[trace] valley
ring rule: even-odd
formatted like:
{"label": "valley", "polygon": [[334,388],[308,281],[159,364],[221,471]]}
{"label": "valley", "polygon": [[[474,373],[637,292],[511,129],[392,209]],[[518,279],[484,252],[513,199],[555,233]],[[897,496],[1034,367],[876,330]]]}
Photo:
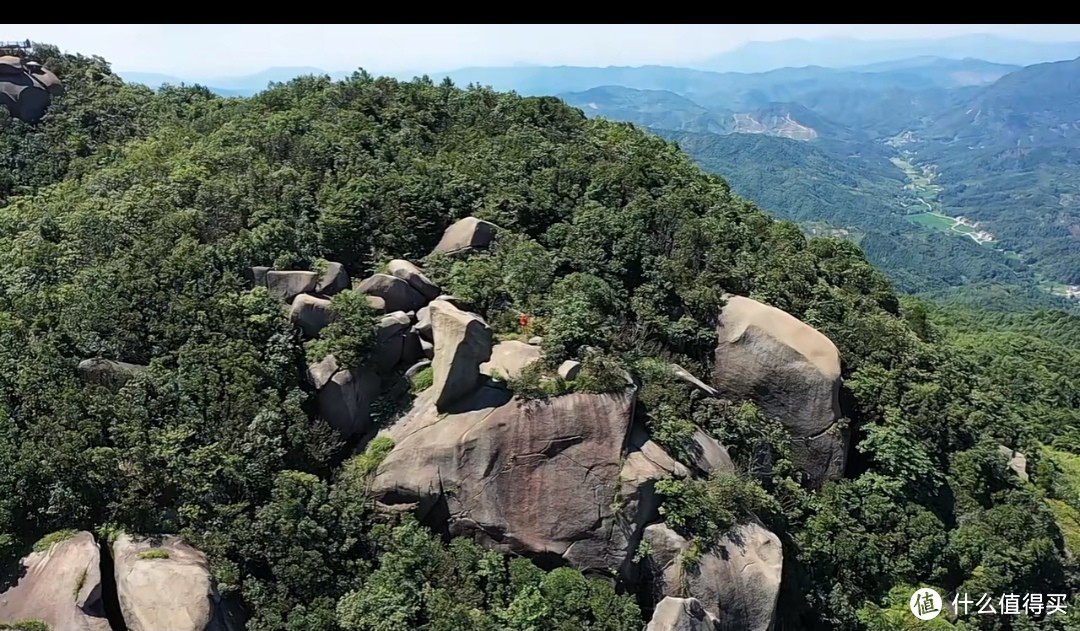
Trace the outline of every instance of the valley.
{"label": "valley", "polygon": [[[976,60],[952,61],[948,73],[935,73],[943,61],[923,60],[837,72],[810,68],[784,70],[725,79],[724,89],[704,95],[696,86],[665,92],[661,107],[657,92],[621,86],[560,95],[575,106],[588,97],[586,115],[633,122],[673,140],[706,170],[720,174],[739,192],[777,216],[797,222],[812,235],[857,236],[869,258],[907,292],[963,291],[987,282],[1038,290],[1036,302],[1067,306],[1076,293],[1055,288],[1080,284],[1080,200],[1070,169],[1080,169],[1080,149],[1075,148],[1068,121],[1080,115],[1080,105],[1061,87],[1080,77],[1080,61],[1043,64],[1026,68],[983,67]],[[1035,102],[1013,92],[1020,87],[1045,91],[1050,103],[1024,114]],[[1021,138],[1020,128],[1031,125],[1058,125],[1056,134],[1031,133]],[[1017,291],[1019,305],[1031,304],[1029,293]],[[944,262],[958,273],[944,274],[937,270]]]}

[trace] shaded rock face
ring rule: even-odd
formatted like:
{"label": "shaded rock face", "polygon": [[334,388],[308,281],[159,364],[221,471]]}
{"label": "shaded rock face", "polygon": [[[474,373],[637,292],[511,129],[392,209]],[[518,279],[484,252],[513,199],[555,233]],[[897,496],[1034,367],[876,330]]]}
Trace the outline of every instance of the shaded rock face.
{"label": "shaded rock face", "polygon": [[35,123],[43,117],[51,101],[51,97],[63,93],[63,86],[55,74],[35,63],[24,63],[20,58],[12,56],[1,56],[0,61],[0,104],[6,107],[12,116],[28,123]]}
{"label": "shaded rock face", "polygon": [[659,519],[660,498],[655,491],[656,482],[666,477],[684,478],[690,475],[688,468],[673,458],[661,447],[650,438],[645,428],[639,423],[633,426],[628,437],[626,452],[619,475],[619,492],[620,504],[617,522],[626,545],[626,557],[621,571],[624,579],[631,584],[639,582],[638,565],[631,561],[642,538],[644,526]]}
{"label": "shaded rock face", "polygon": [[388,272],[393,276],[406,282],[429,301],[438,298],[441,294],[440,288],[426,276],[420,268],[406,260],[396,259],[389,262],[387,266]]}
{"label": "shaded rock face", "polygon": [[654,573],[652,579],[655,592],[660,596],[688,596],[699,600],[707,612],[717,617],[717,630],[744,631],[768,631],[772,629],[778,600],[782,569],[782,548],[778,537],[759,524],[750,523],[737,526],[712,549],[703,553],[694,567],[685,567],[682,558],[690,543],[663,523],[652,525],[645,529],[644,538],[651,550],[648,561]]}
{"label": "shaded rock face", "polygon": [[211,576],[207,559],[203,553],[174,536],[165,536],[159,541],[134,538],[124,533],[112,544],[118,600],[128,631],[223,631],[239,628],[227,609],[222,603]]}
{"label": "shaded rock face", "polygon": [[495,224],[472,217],[467,217],[456,222],[447,228],[433,251],[450,255],[466,255],[488,247],[493,239],[497,230]]}
{"label": "shaded rock face", "polygon": [[101,358],[90,358],[80,362],[77,367],[77,373],[82,380],[104,386],[114,390],[122,387],[133,378],[143,373],[147,370],[146,366],[134,364]]}
{"label": "shaded rock face", "polygon": [[385,371],[395,366],[402,358],[406,337],[412,324],[410,318],[404,312],[399,311],[382,316],[376,327],[376,339],[375,346],[372,352],[372,358],[379,369]]}
{"label": "shaded rock face", "polygon": [[517,378],[527,366],[540,359],[542,355],[541,349],[515,340],[511,340],[498,343],[492,348],[490,360],[480,365],[480,372],[490,376],[495,372],[507,379]]}
{"label": "shaded rock face", "polygon": [[493,548],[517,554],[558,556],[577,568],[616,572],[626,557],[627,542],[615,526],[614,507],[623,446],[636,399],[631,389],[615,394],[571,394],[538,401],[511,400],[508,391],[485,385],[457,404],[448,414],[440,414],[435,404],[437,392],[432,387],[419,396],[413,410],[387,431],[396,445],[380,466],[372,482],[371,492],[383,505],[415,504],[422,518],[445,520],[452,534],[469,535]]}
{"label": "shaded rock face", "polygon": [[22,560],[17,582],[0,594],[0,623],[12,623],[22,620],[42,620],[54,631],[110,631],[110,624],[105,616],[100,569],[100,551],[91,533],[83,531],[64,541],[54,544],[46,551],[32,553]]}
{"label": "shaded rock face", "polygon": [[448,302],[434,300],[429,306],[434,340],[433,375],[433,388],[436,405],[441,409],[471,393],[480,383],[480,365],[491,358],[492,348],[492,331],[484,321],[474,314],[462,311]]}
{"label": "shaded rock face", "polygon": [[751,399],[767,415],[779,418],[793,437],[793,460],[805,473],[809,487],[817,488],[823,481],[842,477],[845,464],[848,436],[836,426],[839,417],[840,356],[834,344],[821,333],[783,311],[747,298],[735,296],[729,298],[718,325],[718,338],[712,384],[722,395],[736,400]]}
{"label": "shaded rock face", "polygon": [[684,598],[666,597],[657,604],[646,631],[716,631],[716,618],[707,612],[699,600],[692,598]]}
{"label": "shaded rock face", "polygon": [[306,294],[299,294],[293,301],[290,308],[290,320],[300,328],[305,337],[312,338],[317,337],[321,331],[331,322],[332,318],[329,306],[331,301]]}
{"label": "shaded rock face", "polygon": [[347,370],[339,366],[332,354],[308,367],[308,379],[317,389],[316,402],[319,416],[335,429],[345,439],[364,434],[370,429],[370,406],[380,392],[381,380],[377,374],[367,369]]}
{"label": "shaded rock face", "polygon": [[351,287],[349,276],[344,267],[341,263],[333,262],[329,262],[326,270],[318,280],[314,289],[315,292],[327,296],[331,296]]}
{"label": "shaded rock face", "polygon": [[715,470],[731,473],[735,473],[735,467],[725,447],[699,427],[696,427],[689,446],[689,463],[701,474],[707,476]]}
{"label": "shaded rock face", "polygon": [[401,311],[405,312],[420,310],[428,301],[417,291],[404,280],[385,274],[374,274],[363,281],[356,287],[357,291],[383,300],[384,308],[387,312]]}
{"label": "shaded rock face", "polygon": [[308,271],[290,271],[268,270],[265,275],[265,280],[268,292],[271,296],[290,304],[297,295],[314,291],[319,279],[318,273]]}

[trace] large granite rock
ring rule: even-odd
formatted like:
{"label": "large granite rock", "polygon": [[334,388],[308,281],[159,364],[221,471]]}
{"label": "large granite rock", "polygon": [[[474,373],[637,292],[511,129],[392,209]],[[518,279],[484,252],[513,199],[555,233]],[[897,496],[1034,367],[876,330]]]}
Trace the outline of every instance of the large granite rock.
{"label": "large granite rock", "polygon": [[337,262],[328,262],[326,269],[317,281],[314,291],[322,295],[331,296],[344,290],[350,288],[350,278],[343,265]]}
{"label": "large granite rock", "polygon": [[715,470],[719,470],[729,473],[735,473],[735,467],[725,447],[699,427],[696,427],[688,445],[688,464],[692,466],[702,475],[707,476]]}
{"label": "large granite rock", "polygon": [[431,319],[430,306],[425,306],[417,311],[416,315],[417,320],[412,329],[422,338],[428,341],[432,341]]}
{"label": "large granite rock", "polygon": [[6,107],[12,116],[25,122],[35,123],[43,117],[51,101],[51,97],[63,93],[63,86],[59,79],[52,72],[33,62],[24,62],[20,58],[12,56],[2,56],[0,60],[0,105]]}
{"label": "large granite rock", "polygon": [[433,251],[450,255],[460,255],[469,254],[488,247],[493,239],[497,230],[496,226],[489,222],[472,217],[467,217],[456,222],[447,228]]}
{"label": "large granite rock", "polygon": [[834,344],[821,333],[783,311],[744,297],[729,297],[718,325],[718,343],[712,382],[720,394],[737,400],[750,399],[767,415],[779,418],[793,437],[793,460],[805,472],[807,485],[816,489],[823,481],[842,477],[845,466],[848,436],[836,426],[839,419],[840,356]]}
{"label": "large granite rock", "polygon": [[433,301],[429,306],[431,316],[434,345],[433,370],[435,403],[441,409],[471,393],[480,384],[480,365],[491,358],[492,348],[492,330],[479,316],[461,310],[446,301]]}
{"label": "large granite rock", "polygon": [[504,379],[513,379],[518,377],[526,367],[540,359],[542,355],[541,349],[515,340],[499,342],[492,348],[490,360],[480,365],[480,372],[490,376],[496,373]]}
{"label": "large granite rock", "polygon": [[339,365],[333,355],[329,356],[308,367],[308,377],[317,390],[316,401],[319,415],[345,439],[364,434],[370,429],[370,404],[378,397],[381,386],[381,380],[375,372],[365,368],[350,370],[345,369]]}
{"label": "large granite rock", "polygon": [[384,303],[384,309],[388,312],[401,311],[406,312],[419,310],[429,301],[405,281],[399,278],[385,274],[374,274],[360,283],[356,290],[368,295],[382,299]]}
{"label": "large granite rock", "polygon": [[405,340],[412,323],[409,317],[403,311],[398,311],[382,316],[376,326],[376,337],[375,346],[372,351],[372,359],[379,370],[386,371],[398,364],[402,358]]}
{"label": "large granite rock", "polygon": [[330,301],[307,294],[300,294],[293,299],[290,309],[290,320],[299,327],[304,335],[309,338],[317,337],[323,328],[330,324],[332,315],[329,309]]}
{"label": "large granite rock", "polygon": [[683,478],[690,476],[689,469],[669,455],[665,450],[652,440],[643,426],[639,423],[633,425],[627,440],[626,450],[619,476],[619,507],[617,518],[619,533],[626,543],[625,561],[621,571],[624,579],[630,583],[637,583],[639,566],[633,560],[646,525],[659,519],[660,498],[655,490],[655,483],[666,477]]}
{"label": "large granite rock", "polygon": [[538,401],[513,400],[505,389],[489,385],[479,388],[444,414],[436,406],[436,388],[427,389],[417,397],[413,409],[385,432],[396,442],[394,448],[380,465],[371,483],[371,494],[387,507],[414,506],[420,517],[437,525],[446,524],[451,534],[471,536],[497,550],[533,556],[557,555],[576,568],[616,573],[625,559],[627,544],[615,526],[616,496],[624,441],[636,400],[632,389],[612,394],[571,394]]}
{"label": "large granite rock", "polygon": [[662,522],[647,527],[643,536],[650,550],[647,562],[653,573],[652,580],[654,592],[659,597],[676,596],[697,598],[706,610],[717,618],[717,629],[736,631],[769,631],[773,625],[779,593],[782,569],[782,549],[779,538],[756,522],[737,526],[711,549],[704,551],[694,566],[688,568],[683,560],[690,543]]}
{"label": "large granite rock", "polygon": [[421,269],[407,260],[396,259],[390,261],[387,266],[389,274],[406,282],[429,301],[435,299],[441,295],[440,288],[426,276]]}
{"label": "large granite rock", "polygon": [[265,279],[268,292],[271,296],[290,304],[297,295],[314,291],[319,281],[319,276],[316,272],[299,270],[290,271],[270,270],[266,272]]}
{"label": "large granite rock", "polygon": [[274,268],[267,266],[252,266],[247,273],[247,277],[255,287],[266,287],[266,274]]}
{"label": "large granite rock", "polygon": [[706,611],[701,602],[693,598],[684,598],[666,597],[657,604],[646,631],[717,631],[717,619]]}
{"label": "large granite rock", "polygon": [[1004,445],[998,445],[998,451],[1007,458],[1007,467],[1011,470],[1024,481],[1029,481],[1029,476],[1027,472],[1027,460],[1025,454]]}
{"label": "large granite rock", "polygon": [[121,534],[112,545],[117,593],[122,615],[129,631],[224,631],[240,628],[241,621],[234,618],[235,612],[225,605],[214,584],[205,555],[177,537],[169,536],[154,541]]}
{"label": "large granite rock", "polygon": [[110,631],[110,624],[106,618],[102,598],[102,585],[100,573],[100,551],[91,533],[82,531],[67,539],[54,544],[46,550],[32,553],[21,561],[21,565],[14,583],[0,594],[0,625],[25,620],[42,620],[54,631]]}
{"label": "large granite rock", "polygon": [[85,382],[98,384],[114,390],[122,387],[129,381],[147,370],[146,366],[117,361],[103,358],[89,358],[80,362],[77,366],[77,372],[80,378]]}

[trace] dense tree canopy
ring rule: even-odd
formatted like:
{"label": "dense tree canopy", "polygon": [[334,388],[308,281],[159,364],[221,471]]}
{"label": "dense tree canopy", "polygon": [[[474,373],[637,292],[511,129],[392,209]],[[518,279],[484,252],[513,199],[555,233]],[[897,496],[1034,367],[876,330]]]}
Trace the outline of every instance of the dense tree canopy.
{"label": "dense tree canopy", "polygon": [[[588,119],[554,98],[529,98],[419,79],[407,83],[358,73],[341,82],[306,76],[247,99],[221,99],[197,87],[171,87],[155,92],[122,84],[100,59],[66,56],[44,46],[42,54],[70,88],[38,126],[0,118],[0,152],[12,165],[0,190],[0,391],[0,554],[10,563],[41,535],[62,528],[182,533],[210,554],[222,590],[242,597],[254,629],[391,631],[399,628],[634,631],[642,625],[637,602],[605,581],[487,552],[468,541],[444,542],[409,519],[385,522],[364,495],[371,460],[349,459],[331,429],[316,418],[304,371],[309,352],[277,303],[242,279],[252,264],[316,268],[320,259],[343,261],[354,275],[366,275],[391,258],[423,259],[451,221],[471,215],[495,222],[505,235],[491,252],[455,262],[430,256],[425,265],[446,289],[471,301],[497,330],[514,329],[518,311],[534,315],[551,361],[595,352],[634,370],[654,437],[676,453],[691,420],[725,442],[744,471],[752,471],[763,447],[777,454],[772,475],[761,483],[720,478],[667,489],[669,514],[680,514],[688,531],[711,532],[751,507],[780,534],[785,546],[784,628],[895,628],[881,612],[898,605],[896,587],[928,583],[946,590],[1066,593],[1077,577],[1060,521],[1080,500],[1066,494],[1071,453],[1076,452],[1078,360],[1055,326],[1005,322],[989,333],[951,332],[952,320],[900,299],[852,242],[805,238],[794,224],[773,220],[690,163],[674,144],[628,125]],[[842,352],[844,412],[855,431],[857,451],[847,478],[811,495],[792,481],[783,429],[751,407],[698,398],[663,380],[649,358],[673,358],[699,375],[711,370],[715,320],[726,292],[752,297],[785,310],[825,333]],[[149,365],[148,372],[118,391],[82,382],[75,375],[77,361],[92,355]],[[342,301],[335,307],[348,315],[328,341],[339,352],[363,352],[371,337],[360,327],[365,308]],[[1044,444],[1054,449],[1027,484],[1008,474],[997,443],[1024,449],[1037,464]],[[972,617],[958,623],[968,629],[1066,628],[1062,622]]]}

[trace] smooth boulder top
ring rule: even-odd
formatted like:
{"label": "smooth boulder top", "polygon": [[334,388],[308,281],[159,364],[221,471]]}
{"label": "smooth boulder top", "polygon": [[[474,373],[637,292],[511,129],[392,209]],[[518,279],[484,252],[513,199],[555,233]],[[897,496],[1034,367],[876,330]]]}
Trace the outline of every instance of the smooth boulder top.
{"label": "smooth boulder top", "polygon": [[406,282],[428,300],[437,299],[441,294],[441,289],[425,275],[421,269],[407,260],[399,259],[393,259],[387,265],[387,270],[389,274]]}
{"label": "smooth boulder top", "polygon": [[490,360],[480,365],[480,372],[490,376],[496,373],[505,379],[513,379],[519,377],[526,367],[539,360],[542,356],[541,348],[515,340],[508,340],[496,344],[492,349]]}
{"label": "smooth boulder top", "polygon": [[754,328],[779,341],[799,354],[804,360],[812,365],[827,379],[839,379],[841,374],[841,363],[838,349],[825,335],[782,310],[742,296],[729,296],[722,314],[722,323],[719,329],[721,341],[733,343],[743,339],[749,329]]}
{"label": "smooth boulder top", "polygon": [[498,228],[492,223],[472,217],[466,217],[449,226],[434,249],[435,252],[451,255],[466,254],[488,247],[493,239]]}
{"label": "smooth boulder top", "polygon": [[180,538],[169,535],[154,540],[121,534],[112,545],[115,568],[117,595],[126,626],[129,631],[223,631],[228,628],[225,613],[219,604],[221,600],[213,581],[206,556]]}
{"label": "smooth boulder top", "polygon": [[481,382],[480,366],[491,359],[493,331],[479,316],[459,309],[449,302],[433,301],[429,306],[431,317],[434,346],[433,365],[433,389],[436,397],[436,405],[441,409],[445,409],[454,402],[464,398],[474,391]]}
{"label": "smooth boulder top", "polygon": [[837,425],[841,415],[839,399],[841,364],[838,349],[825,335],[781,310],[744,297],[730,296],[718,322],[712,385],[720,395],[736,400],[751,400],[766,416],[778,418],[792,436],[792,460],[807,475],[804,481],[810,488],[818,488],[825,480],[836,479],[843,475],[847,456],[849,433]]}
{"label": "smooth boulder top", "polygon": [[54,631],[110,631],[110,625],[106,617],[101,597],[100,552],[92,534],[82,530],[69,538],[54,544],[47,550],[32,553],[22,560],[22,568],[16,583],[0,595],[0,624],[10,624],[23,620],[42,620]]}

